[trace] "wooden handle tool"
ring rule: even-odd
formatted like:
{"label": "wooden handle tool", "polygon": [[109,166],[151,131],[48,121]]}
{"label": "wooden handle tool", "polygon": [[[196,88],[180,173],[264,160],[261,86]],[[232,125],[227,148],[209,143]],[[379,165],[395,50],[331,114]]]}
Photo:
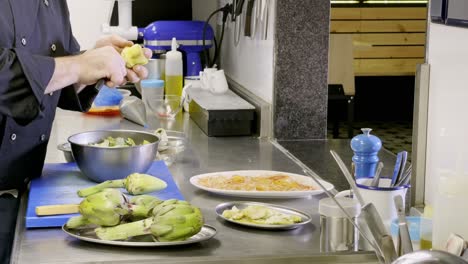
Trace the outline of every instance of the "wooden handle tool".
{"label": "wooden handle tool", "polygon": [[56,205],[36,206],[35,211],[37,216],[47,216],[54,215],[69,214],[78,213],[79,211],[79,204],[63,204],[61,205]]}

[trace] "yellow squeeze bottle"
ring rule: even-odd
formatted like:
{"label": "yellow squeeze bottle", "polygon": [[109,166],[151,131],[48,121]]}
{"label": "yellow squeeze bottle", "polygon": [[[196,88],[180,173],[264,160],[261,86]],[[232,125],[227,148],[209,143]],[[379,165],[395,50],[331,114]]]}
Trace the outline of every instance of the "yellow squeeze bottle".
{"label": "yellow squeeze bottle", "polygon": [[183,84],[183,66],[182,53],[177,50],[177,43],[176,38],[172,38],[172,46],[171,51],[167,52],[166,56],[165,71],[165,95],[174,95],[181,96],[182,92]]}

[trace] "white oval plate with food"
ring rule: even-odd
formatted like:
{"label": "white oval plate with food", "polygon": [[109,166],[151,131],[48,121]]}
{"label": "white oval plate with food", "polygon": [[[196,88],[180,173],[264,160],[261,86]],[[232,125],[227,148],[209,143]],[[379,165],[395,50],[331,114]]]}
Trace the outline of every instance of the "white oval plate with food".
{"label": "white oval plate with food", "polygon": [[[216,214],[221,218],[227,221],[237,224],[255,228],[271,230],[286,230],[298,228],[311,222],[311,217],[307,214],[298,210],[288,207],[265,203],[253,202],[236,201],[234,202],[228,202],[220,204],[215,208]],[[297,216],[301,218],[301,222],[294,223],[288,224],[260,224],[248,222],[234,220],[226,217],[222,214],[226,210],[232,210],[234,206],[240,210],[244,209],[249,206],[261,206],[271,210],[273,210],[283,214],[293,216]]]}
{"label": "white oval plate with food", "polygon": [[[217,172],[197,175],[190,178],[190,183],[199,189],[218,194],[230,196],[254,198],[297,198],[320,194],[324,192],[321,187],[310,177],[302,175],[284,172],[261,170],[244,170],[240,171],[231,171]],[[283,175],[287,176],[291,179],[302,185],[313,188],[308,190],[280,191],[239,190],[215,188],[206,186],[202,183],[210,179],[216,179],[212,177],[230,178],[229,177],[238,176],[236,175],[250,177],[265,177]],[[335,187],[331,183],[321,180],[321,182],[327,190],[331,190]]]}
{"label": "white oval plate with food", "polygon": [[215,236],[217,232],[215,228],[208,225],[204,225],[199,233],[183,241],[159,242],[153,241],[150,235],[134,237],[128,240],[124,241],[116,241],[102,240],[98,238],[95,234],[93,229],[81,229],[83,230],[75,229],[69,229],[63,224],[62,230],[67,234],[77,239],[89,242],[108,245],[130,247],[159,247],[174,246],[190,244],[197,243],[208,240]]}

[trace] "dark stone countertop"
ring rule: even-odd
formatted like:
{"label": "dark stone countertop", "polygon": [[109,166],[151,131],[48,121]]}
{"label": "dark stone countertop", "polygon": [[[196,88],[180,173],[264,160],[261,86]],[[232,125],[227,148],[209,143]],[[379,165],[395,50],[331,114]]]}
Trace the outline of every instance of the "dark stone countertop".
{"label": "dark stone countertop", "polygon": [[[285,148],[326,181],[328,181],[333,184],[338,191],[349,189],[349,185],[346,180],[335,161],[331,155],[329,150],[335,150],[346,164],[350,172],[353,152],[350,146],[350,139],[332,139],[330,140],[306,140],[284,141],[279,141],[277,142]],[[395,155],[387,150],[381,149],[378,154],[380,161],[384,162],[384,167],[382,171],[382,176],[391,175],[395,162]]]}

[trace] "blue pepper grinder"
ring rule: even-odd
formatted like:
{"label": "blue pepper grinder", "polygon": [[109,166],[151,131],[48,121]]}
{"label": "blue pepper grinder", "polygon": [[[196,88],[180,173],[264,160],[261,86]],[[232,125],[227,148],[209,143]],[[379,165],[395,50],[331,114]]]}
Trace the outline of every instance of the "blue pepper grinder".
{"label": "blue pepper grinder", "polygon": [[353,137],[350,144],[352,149],[354,152],[354,156],[352,157],[355,167],[355,179],[366,177],[373,177],[375,173],[377,164],[379,163],[378,152],[382,148],[382,143],[379,138],[375,136],[370,134],[372,129],[368,128],[363,128],[360,130],[364,133]]}

